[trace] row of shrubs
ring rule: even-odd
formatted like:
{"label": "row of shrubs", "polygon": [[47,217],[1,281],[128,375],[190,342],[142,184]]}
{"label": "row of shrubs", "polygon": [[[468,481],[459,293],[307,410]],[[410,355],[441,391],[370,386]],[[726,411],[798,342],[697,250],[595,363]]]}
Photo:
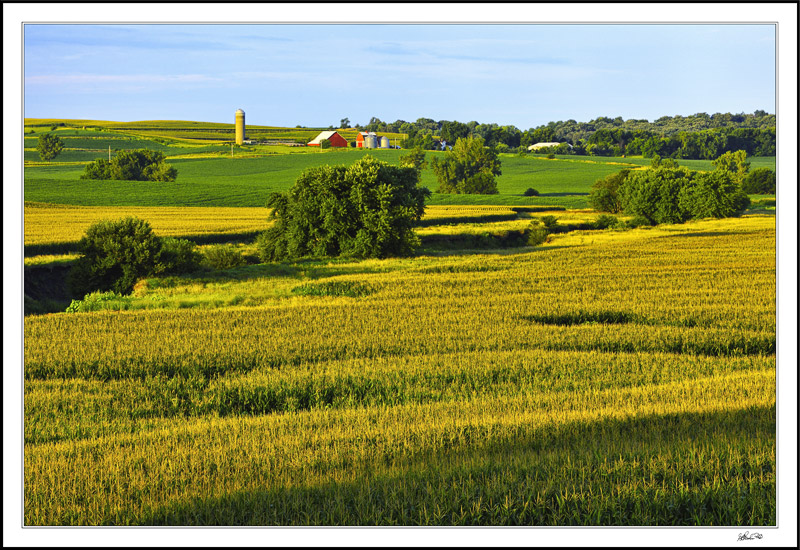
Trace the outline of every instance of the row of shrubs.
{"label": "row of shrubs", "polygon": [[156,236],[146,221],[133,217],[128,217],[120,220],[103,220],[91,225],[77,246],[81,255],[70,271],[67,282],[70,293],[74,296],[84,296],[95,291],[104,292],[110,291],[120,295],[130,294],[137,280],[154,275],[174,275],[194,272],[202,268],[213,269],[228,269],[245,265],[248,260],[241,252],[232,246],[222,244],[209,247],[201,253],[196,248],[195,243],[185,239]]}
{"label": "row of shrubs", "polygon": [[711,162],[716,169],[708,173],[681,168],[674,159],[662,159],[654,157],[650,169],[633,171],[626,169],[596,181],[591,188],[588,200],[589,205],[596,210],[614,213],[626,213],[646,220],[651,225],[666,223],[682,223],[691,219],[732,217],[742,213],[752,204],[748,194],[774,194],[776,190],[776,180],[774,171],[764,168],[749,171],[750,164],[744,151],[728,152]]}
{"label": "row of shrubs", "polygon": [[561,224],[554,215],[548,215],[533,219],[527,228],[516,230],[508,230],[470,234],[443,234],[425,235],[421,239],[423,246],[441,249],[465,249],[513,248],[527,246],[537,246],[548,241],[548,235],[581,230],[602,230],[607,229],[626,230],[648,224],[647,220],[640,218],[635,218],[629,221],[623,221],[612,215],[602,214],[592,221],[583,223]]}

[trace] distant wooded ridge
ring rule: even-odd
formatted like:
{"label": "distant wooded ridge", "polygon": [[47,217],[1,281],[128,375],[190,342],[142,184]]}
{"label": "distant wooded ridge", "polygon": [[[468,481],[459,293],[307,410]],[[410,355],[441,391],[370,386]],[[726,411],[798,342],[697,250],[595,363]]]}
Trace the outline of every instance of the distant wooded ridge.
{"label": "distant wooded ridge", "polygon": [[501,126],[494,123],[463,122],[421,118],[412,123],[400,120],[393,123],[385,123],[374,117],[362,128],[367,131],[404,133],[409,136],[402,146],[409,147],[436,148],[431,142],[434,135],[450,143],[471,134],[481,136],[488,146],[504,145],[511,149],[542,143],[558,142],[575,146],[554,152],[603,156],[640,155],[651,157],[656,154],[678,158],[713,159],[728,151],[745,150],[748,155],[771,156],[775,154],[775,138],[776,116],[757,109],[753,114],[716,113],[712,115],[700,113],[686,117],[680,115],[662,117],[652,122],[645,119],[629,119],[600,117],[589,122],[578,122],[572,120],[553,122],[523,131],[512,125]]}
{"label": "distant wooded ridge", "polygon": [[[525,133],[552,131],[557,135],[571,141],[588,138],[593,132],[603,129],[617,129],[649,131],[661,135],[667,135],[683,132],[694,132],[711,129],[730,128],[776,128],[776,116],[759,109],[751,114],[716,113],[711,115],[703,112],[688,116],[677,115],[673,116],[663,116],[651,122],[646,119],[624,119],[620,117],[611,118],[602,116],[588,122],[576,122],[573,118],[566,121],[552,121],[546,124],[528,129]],[[413,122],[398,120],[394,122],[385,122],[376,117],[372,117],[367,125],[362,126],[356,123],[353,127],[367,131],[376,131],[405,133],[428,130],[437,133],[446,129],[449,124],[464,124],[471,132],[479,133],[486,128],[500,128],[519,129],[513,125],[502,126],[495,123],[481,123],[474,121],[464,123],[445,120],[435,121],[429,118],[420,118]],[[349,118],[341,121],[349,123]]]}
{"label": "distant wooded ridge", "polygon": [[[497,147],[500,152],[515,152],[538,143],[560,143],[557,147],[537,149],[537,153],[606,156],[639,155],[650,158],[656,155],[681,159],[714,159],[725,152],[743,150],[750,156],[774,156],[776,152],[776,116],[757,109],[753,114],[699,113],[688,116],[664,116],[655,120],[600,117],[588,122],[564,121],[553,122],[523,131],[513,125],[501,126],[495,123],[465,122],[420,118],[413,122],[399,120],[389,123],[372,116],[368,125],[352,124],[348,118],[341,119],[338,126],[328,126],[329,131],[338,128],[344,139],[353,140],[359,131],[375,132],[400,140],[403,148],[441,149],[441,140],[453,145],[459,137],[480,136],[488,147]],[[101,127],[110,129],[135,131],[139,135],[156,134],[160,137],[213,140],[218,140],[233,129],[233,124],[178,121],[147,121],[120,123],[82,120],[60,121],[49,119],[26,119],[26,127],[78,125],[87,128]],[[322,128],[247,126],[248,137],[258,139],[277,139],[304,144]]]}

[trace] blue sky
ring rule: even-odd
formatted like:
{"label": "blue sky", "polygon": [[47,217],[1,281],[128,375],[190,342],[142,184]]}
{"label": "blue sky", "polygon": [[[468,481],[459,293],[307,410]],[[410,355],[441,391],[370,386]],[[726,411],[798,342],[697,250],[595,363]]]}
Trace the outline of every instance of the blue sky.
{"label": "blue sky", "polygon": [[235,109],[245,109],[248,124],[284,126],[337,126],[345,116],[353,123],[366,124],[373,115],[385,121],[427,118],[512,124],[523,130],[557,120],[587,121],[600,116],[647,119],[704,112],[775,112],[775,27],[767,24],[683,25],[343,25],[29,25],[24,28],[24,82],[25,118],[81,118],[124,121],[163,119],[232,122]]}

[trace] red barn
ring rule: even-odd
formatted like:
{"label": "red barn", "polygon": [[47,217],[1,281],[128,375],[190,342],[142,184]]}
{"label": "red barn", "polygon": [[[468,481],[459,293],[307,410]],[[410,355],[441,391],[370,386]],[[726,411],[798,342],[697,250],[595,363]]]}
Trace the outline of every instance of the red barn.
{"label": "red barn", "polygon": [[348,147],[348,141],[340,135],[335,131],[326,131],[320,133],[316,138],[307,144],[309,146],[320,146],[320,141],[327,139],[330,143],[332,147]]}

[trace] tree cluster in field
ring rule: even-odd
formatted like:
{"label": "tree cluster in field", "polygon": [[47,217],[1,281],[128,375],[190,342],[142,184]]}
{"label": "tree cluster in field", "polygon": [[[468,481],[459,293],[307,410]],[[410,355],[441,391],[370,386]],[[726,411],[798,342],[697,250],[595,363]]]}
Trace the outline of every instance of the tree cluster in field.
{"label": "tree cluster in field", "polygon": [[358,258],[381,258],[411,254],[420,242],[413,231],[413,223],[421,218],[424,212],[425,198],[431,193],[426,189],[418,186],[420,172],[412,166],[393,166],[367,155],[349,166],[322,166],[306,169],[287,193],[272,193],[267,203],[275,223],[258,237],[256,242],[262,261],[277,261],[312,256],[342,256]]}
{"label": "tree cluster in field", "polygon": [[435,157],[429,164],[425,159],[425,151],[418,145],[399,158],[401,166],[409,166],[419,170],[425,169],[430,164],[439,184],[436,193],[457,194],[497,194],[498,190],[495,176],[501,175],[501,163],[495,148],[486,147],[481,137],[466,136],[457,138],[454,146],[441,157]]}
{"label": "tree cluster in field", "polygon": [[[80,256],[70,271],[68,285],[72,296],[80,297],[96,292],[112,292],[122,296],[131,293],[137,281],[141,278],[158,275],[174,275],[194,272],[202,268],[218,270],[235,268],[247,264],[248,260],[241,252],[231,245],[220,244],[209,247],[202,252],[197,251],[195,244],[189,240],[157,236],[147,221],[132,216],[117,220],[101,220],[90,226],[78,245]],[[71,311],[81,311],[80,306],[73,303]]]}
{"label": "tree cluster in field", "polygon": [[439,183],[438,193],[473,194],[498,194],[495,176],[501,175],[501,164],[494,148],[486,147],[482,138],[478,137],[465,137],[457,139],[453,148],[445,153],[444,157],[435,157],[431,162],[431,167]]}
{"label": "tree cluster in field", "polygon": [[634,216],[649,225],[664,223],[681,223],[691,219],[728,217],[740,214],[750,205],[750,200],[742,186],[748,177],[749,164],[743,151],[726,153],[713,162],[716,169],[711,172],[692,171],[681,167],[672,159],[654,159],[652,168],[644,170],[625,170],[596,181],[590,192],[589,203],[596,210],[614,213],[624,212]]}
{"label": "tree cluster in field", "polygon": [[41,160],[46,161],[50,161],[56,158],[62,151],[64,147],[64,142],[57,136],[47,133],[46,133],[39,136],[38,143],[36,148]]}
{"label": "tree cluster in field", "polygon": [[104,159],[99,159],[88,164],[80,178],[85,179],[110,180],[151,181],[167,182],[174,181],[177,177],[177,169],[166,163],[164,153],[143,149],[127,150],[118,151],[111,161]]}
{"label": "tree cluster in field", "polygon": [[711,115],[700,113],[686,117],[678,115],[662,117],[652,122],[646,120],[599,117],[589,122],[577,122],[573,120],[553,122],[523,131],[512,125],[503,126],[493,123],[464,122],[420,118],[413,122],[399,120],[389,123],[373,117],[366,126],[356,128],[368,131],[406,133],[408,137],[402,144],[403,148],[419,147],[425,150],[440,149],[442,140],[452,145],[457,139],[472,135],[481,137],[487,146],[512,150],[543,142],[561,142],[561,147],[538,150],[544,154],[584,154],[602,156],[642,155],[648,158],[655,154],[677,158],[698,159],[712,159],[727,151],[744,150],[751,156],[771,156],[775,154],[775,115],[758,110],[751,114],[718,113]]}
{"label": "tree cluster in field", "polygon": [[129,217],[119,220],[102,220],[91,225],[78,245],[80,256],[71,270],[68,283],[73,296],[82,296],[94,291],[113,291],[119,294],[129,294],[138,279],[158,274],[173,274],[193,271],[199,267],[202,257],[194,249],[194,244],[185,239],[163,238],[155,235],[146,221],[133,217]]}
{"label": "tree cluster in field", "polygon": [[776,192],[776,175],[774,171],[768,168],[758,168],[748,174],[745,178],[742,184],[742,189],[745,193],[752,194],[774,195]]}

